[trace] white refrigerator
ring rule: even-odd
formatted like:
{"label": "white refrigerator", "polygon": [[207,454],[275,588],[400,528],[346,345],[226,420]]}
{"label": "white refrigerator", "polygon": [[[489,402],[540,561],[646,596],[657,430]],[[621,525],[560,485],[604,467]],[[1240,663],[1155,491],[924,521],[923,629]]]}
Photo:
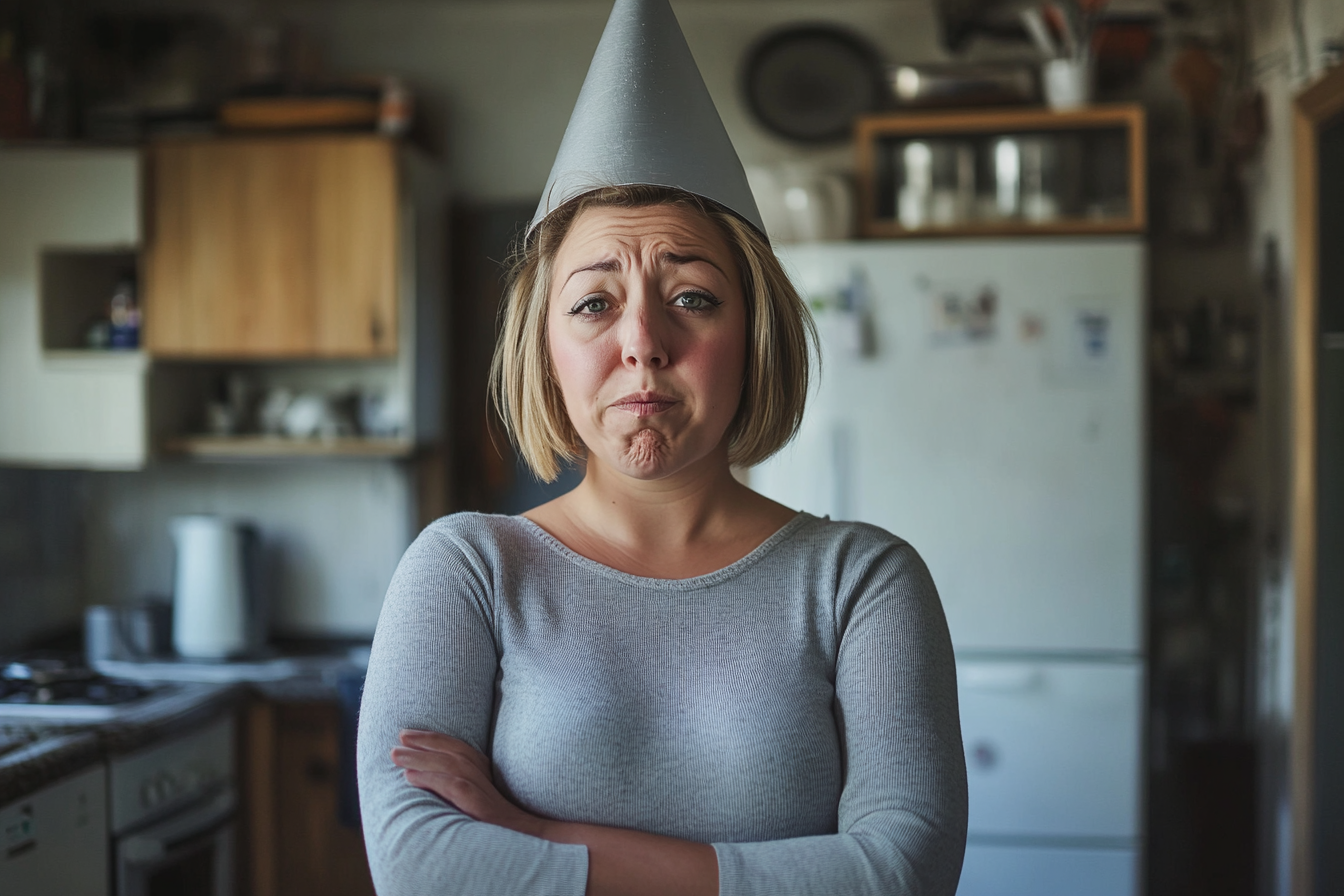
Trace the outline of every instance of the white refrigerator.
{"label": "white refrigerator", "polygon": [[908,540],[927,561],[942,598],[955,650],[970,802],[968,847],[958,896],[1133,896],[1141,881],[1141,732],[1144,714],[1142,494],[1144,248],[1140,239],[1108,237],[966,241],[906,241],[799,245],[780,250],[785,266],[813,307],[823,343],[821,374],[796,441],[750,473],[751,485],[777,501],[821,515],[874,523]]}

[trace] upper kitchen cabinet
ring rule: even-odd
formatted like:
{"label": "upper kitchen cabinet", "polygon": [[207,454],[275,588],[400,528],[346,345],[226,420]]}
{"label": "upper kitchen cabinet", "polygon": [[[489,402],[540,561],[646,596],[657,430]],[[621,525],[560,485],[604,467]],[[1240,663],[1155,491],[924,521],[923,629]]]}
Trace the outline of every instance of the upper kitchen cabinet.
{"label": "upper kitchen cabinet", "polygon": [[157,142],[146,149],[146,234],[143,301],[146,349],[154,357],[187,359],[274,359],[390,357],[398,352],[399,199],[398,154],[395,143],[373,135],[323,135],[216,139],[180,139]]}
{"label": "upper kitchen cabinet", "polygon": [[0,147],[0,463],[56,467],[133,468],[143,465],[148,451],[146,360],[138,350],[96,351],[85,349],[84,330],[106,305],[117,278],[134,273],[140,236],[139,191],[139,154],[133,149],[35,149]]}

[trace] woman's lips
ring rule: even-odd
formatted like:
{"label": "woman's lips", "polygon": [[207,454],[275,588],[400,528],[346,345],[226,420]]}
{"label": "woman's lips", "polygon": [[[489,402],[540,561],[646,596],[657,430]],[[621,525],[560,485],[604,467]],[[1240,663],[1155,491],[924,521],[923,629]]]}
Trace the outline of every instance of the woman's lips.
{"label": "woman's lips", "polygon": [[614,402],[611,407],[631,414],[638,417],[650,416],[663,412],[679,402],[675,398],[658,393],[650,392],[638,392],[623,397]]}

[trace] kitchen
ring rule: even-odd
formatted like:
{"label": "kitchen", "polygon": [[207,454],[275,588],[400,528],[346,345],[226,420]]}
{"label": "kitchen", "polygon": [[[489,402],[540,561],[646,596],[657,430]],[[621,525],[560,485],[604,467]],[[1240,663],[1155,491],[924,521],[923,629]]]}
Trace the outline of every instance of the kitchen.
{"label": "kitchen", "polygon": [[[332,891],[357,879],[334,862],[360,842],[342,792],[342,691],[356,674],[395,562],[421,525],[453,509],[521,510],[542,499],[487,426],[484,373],[493,336],[498,267],[518,223],[530,217],[610,7],[606,2],[406,2],[2,4],[0,17],[31,77],[33,48],[83,92],[51,86],[41,128],[2,144],[0,339],[0,656],[81,645],[86,608],[173,598],[183,569],[170,521],[202,512],[253,522],[270,610],[269,653],[231,682],[182,681],[210,673],[179,667],[163,717],[67,725],[59,738],[18,733],[0,768],[58,754],[73,776],[161,747],[232,715],[236,820],[233,846],[238,892]],[[1128,431],[1141,453],[1125,461],[1128,513],[1137,520],[1127,613],[1145,678],[1124,791],[1134,851],[1127,892],[1328,893],[1338,871],[1317,855],[1340,814],[1335,772],[1317,760],[1319,786],[1303,785],[1303,738],[1315,713],[1300,665],[1314,648],[1300,635],[1312,588],[1292,563],[1304,546],[1289,485],[1303,472],[1293,407],[1304,233],[1294,179],[1294,99],[1338,62],[1344,14],[1333,2],[1114,3],[1106,14],[1121,45],[1097,77],[1096,110],[1139,104],[1145,115],[1146,192],[1130,174],[1131,200],[1148,208],[1118,232],[1141,242],[1148,277],[1135,285],[1131,341],[1144,416]],[[302,318],[273,318],[274,304],[251,299],[257,326],[215,315],[224,294],[270,289],[264,276],[215,280],[208,298],[180,303],[176,323],[153,311],[164,248],[165,187],[180,146],[209,151],[220,100],[285,96],[295,84],[336,80],[397,139],[396,176],[414,201],[348,216],[361,227],[321,263],[397,271],[380,326],[362,317],[346,330],[364,344],[302,343]],[[903,139],[886,100],[867,144],[843,121],[840,135],[798,135],[745,95],[744,70],[767,36],[822,22],[859,36],[884,65],[990,62],[1040,65],[1043,54],[1011,4],[873,0],[838,3],[682,0],[673,4],[730,136],[765,198],[775,189],[774,238],[800,260],[820,237],[879,245],[840,216],[792,215],[788,195],[812,200],[864,182],[863,148]],[[144,351],[87,355],[88,320],[115,290],[129,258],[145,303]],[[1060,331],[1043,311],[1035,325],[1005,286],[993,336],[975,311],[947,315],[943,355]],[[831,345],[866,345],[865,327],[891,324],[843,313],[855,293],[846,260],[808,286]],[[821,438],[831,483],[802,499],[838,517],[861,511],[863,467],[845,467],[843,427]],[[175,19],[182,39],[138,69],[130,67],[133,25]],[[57,174],[38,196],[31,166],[78,153],[108,166],[86,183]],[[298,227],[277,208],[275,226],[239,242],[237,259],[273,254]],[[893,232],[911,223],[893,198],[891,209],[854,213],[908,248],[934,244]],[[242,339],[284,333],[293,343],[204,349],[190,340]],[[1091,238],[1043,232],[1014,237],[1014,245],[1072,244]],[[989,892],[1052,892],[1029,872]],[[140,822],[116,823],[109,842],[133,838]],[[936,250],[973,254],[971,242],[945,238]],[[1321,602],[1319,651],[1327,659],[1328,606]],[[35,857],[44,844],[23,838],[5,847]],[[95,66],[73,49],[98,36]],[[201,803],[222,791],[199,771]],[[25,794],[5,792],[0,811],[23,804]],[[1330,693],[1325,664],[1316,668],[1319,694]],[[1321,709],[1319,731],[1339,721]]]}

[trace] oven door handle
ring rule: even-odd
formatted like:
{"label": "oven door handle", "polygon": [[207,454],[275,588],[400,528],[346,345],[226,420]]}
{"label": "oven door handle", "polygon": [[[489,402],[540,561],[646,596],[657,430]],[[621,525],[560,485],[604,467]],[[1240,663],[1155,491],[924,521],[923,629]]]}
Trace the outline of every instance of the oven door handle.
{"label": "oven door handle", "polygon": [[220,793],[200,807],[173,817],[156,826],[123,839],[118,848],[121,859],[137,863],[154,862],[162,859],[182,843],[197,838],[231,819],[236,805],[236,797],[231,788]]}

